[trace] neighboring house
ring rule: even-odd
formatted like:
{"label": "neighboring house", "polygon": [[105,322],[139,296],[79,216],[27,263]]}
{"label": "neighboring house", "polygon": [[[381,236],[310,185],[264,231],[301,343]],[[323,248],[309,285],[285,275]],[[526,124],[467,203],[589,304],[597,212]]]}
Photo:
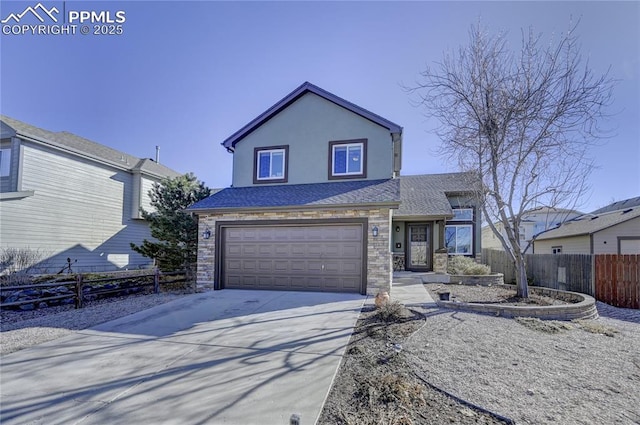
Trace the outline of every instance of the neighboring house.
{"label": "neighboring house", "polygon": [[612,211],[620,210],[624,210],[626,209],[640,206],[640,197],[630,198],[625,200],[617,201],[603,207],[597,209],[589,213],[591,214],[599,214]]}
{"label": "neighboring house", "polygon": [[141,159],[96,143],[67,132],[50,132],[5,116],[1,116],[0,175],[0,248],[17,248],[38,251],[46,256],[38,266],[40,272],[60,272],[70,258],[73,271],[99,271],[140,268],[150,265],[150,260],[131,250],[129,243],[139,244],[151,235],[147,224],[140,216],[140,207],[150,210],[149,188],[164,177],[177,177],[178,173],[150,159]]}
{"label": "neighboring house", "polygon": [[366,293],[371,294],[390,289],[392,276],[392,251],[399,257],[406,257],[406,269],[428,271],[433,269],[434,251],[445,247],[445,239],[449,240],[452,254],[473,255],[480,252],[479,212],[465,197],[467,189],[473,186],[469,174],[450,174],[400,177],[402,128],[394,123],[309,83],[304,83],[266,111],[221,143],[233,156],[233,187],[224,189],[189,208],[199,217],[198,284],[217,288],[277,289]]}
{"label": "neighboring house", "polygon": [[534,254],[640,254],[640,207],[637,203],[633,204],[632,200],[618,202],[618,206],[631,205],[636,206],[613,210],[607,207],[597,210],[592,213],[586,214],[564,223],[559,227],[540,234],[534,239]]}
{"label": "neighboring house", "polygon": [[[583,213],[574,210],[549,207],[539,207],[527,211],[523,214],[520,226],[520,246],[524,253],[532,253],[533,249],[532,240],[539,234],[547,230],[557,227],[562,223],[573,219],[583,214]],[[490,227],[487,225],[482,228],[482,247],[490,249],[503,250],[503,246],[498,238]],[[506,239],[506,234],[502,223],[495,223],[496,228]]]}

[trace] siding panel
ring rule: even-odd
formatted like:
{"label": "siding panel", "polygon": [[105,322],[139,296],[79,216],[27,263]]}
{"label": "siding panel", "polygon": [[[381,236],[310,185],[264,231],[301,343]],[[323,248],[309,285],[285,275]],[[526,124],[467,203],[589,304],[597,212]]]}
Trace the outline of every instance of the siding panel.
{"label": "siding panel", "polygon": [[597,232],[593,235],[594,245],[594,254],[618,254],[618,237],[640,237],[640,217],[636,218]]}
{"label": "siding panel", "polygon": [[34,196],[16,200],[3,200],[0,204],[0,231],[2,247],[28,247],[50,253],[53,257],[48,261],[49,271],[56,271],[66,264],[67,256],[74,261],[74,271],[107,270],[121,268],[138,268],[149,264],[149,260],[132,251],[129,242],[141,243],[144,238],[151,238],[146,222],[131,219],[133,176],[127,172],[65,154],[37,145],[24,142],[23,173],[22,189],[35,191]]}
{"label": "siding panel", "polygon": [[590,237],[587,235],[573,237],[561,238],[550,240],[545,240],[535,241],[534,254],[552,254],[552,247],[561,246],[563,254],[591,254]]}

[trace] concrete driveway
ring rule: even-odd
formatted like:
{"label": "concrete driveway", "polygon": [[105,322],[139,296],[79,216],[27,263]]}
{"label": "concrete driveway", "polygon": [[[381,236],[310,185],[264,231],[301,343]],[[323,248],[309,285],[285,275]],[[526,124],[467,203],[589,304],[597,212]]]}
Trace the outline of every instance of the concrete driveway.
{"label": "concrete driveway", "polygon": [[0,420],[1,424],[170,424],[288,424],[291,414],[300,414],[302,425],[314,424],[319,414],[365,298],[359,295],[293,292],[225,290],[193,295],[56,340],[2,357],[0,377]]}

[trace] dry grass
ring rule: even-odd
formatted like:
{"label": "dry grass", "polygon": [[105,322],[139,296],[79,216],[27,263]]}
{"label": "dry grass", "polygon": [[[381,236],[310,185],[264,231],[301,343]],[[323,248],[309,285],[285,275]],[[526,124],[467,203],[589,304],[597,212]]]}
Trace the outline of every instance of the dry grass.
{"label": "dry grass", "polygon": [[399,425],[441,424],[494,424],[503,423],[490,415],[471,409],[427,385],[414,374],[409,359],[411,355],[403,349],[404,340],[424,325],[424,316],[418,312],[411,310],[396,302],[390,302],[377,309],[365,309],[358,322],[317,425],[376,425],[380,424]]}
{"label": "dry grass", "polygon": [[542,320],[538,318],[522,317],[516,317],[515,321],[524,326],[531,329],[542,332],[551,334],[560,333],[560,332],[573,329],[572,325],[566,322],[560,321],[546,320]]}
{"label": "dry grass", "polygon": [[586,320],[576,320],[573,322],[580,326],[579,328],[587,332],[605,335],[609,337],[613,337],[619,332],[615,329],[592,321]]}

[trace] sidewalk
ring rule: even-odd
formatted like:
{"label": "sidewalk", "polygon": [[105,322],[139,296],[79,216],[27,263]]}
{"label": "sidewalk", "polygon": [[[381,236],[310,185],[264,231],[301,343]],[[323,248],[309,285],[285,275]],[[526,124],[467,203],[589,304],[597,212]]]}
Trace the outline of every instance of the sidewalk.
{"label": "sidewalk", "polygon": [[437,305],[424,286],[422,282],[421,276],[419,273],[407,274],[408,275],[396,273],[398,274],[394,274],[392,287],[390,296],[392,300],[398,301],[406,306],[418,306],[428,308],[437,307]]}

